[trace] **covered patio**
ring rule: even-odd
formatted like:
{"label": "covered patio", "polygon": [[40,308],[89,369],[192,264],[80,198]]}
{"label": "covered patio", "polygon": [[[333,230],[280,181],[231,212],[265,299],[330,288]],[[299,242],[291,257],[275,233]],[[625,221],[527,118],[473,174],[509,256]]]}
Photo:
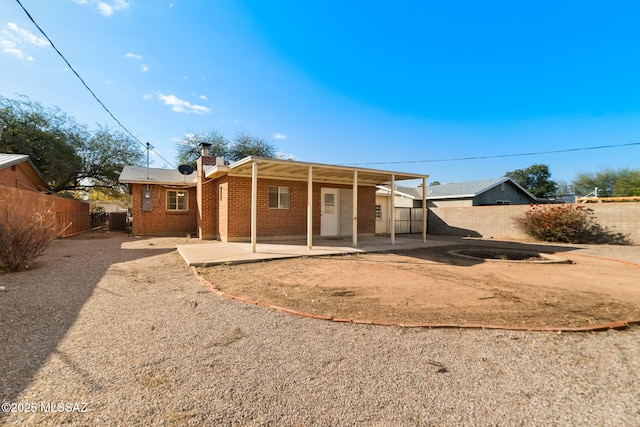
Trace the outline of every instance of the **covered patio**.
{"label": "covered patio", "polygon": [[[301,181],[307,183],[307,215],[306,250],[313,251],[313,183],[320,183],[348,185],[352,187],[353,196],[352,213],[352,231],[358,229],[358,186],[369,186],[386,185],[390,186],[391,214],[391,223],[395,223],[393,204],[396,181],[407,180],[422,180],[422,186],[426,187],[427,175],[416,174],[343,166],[312,163],[250,156],[230,165],[216,165],[205,171],[205,179],[213,179],[225,175],[251,178],[251,226],[250,253],[257,253],[258,220],[258,179],[271,179]],[[426,242],[426,203],[423,199],[423,208],[422,241]],[[352,235],[351,247],[355,248],[359,246],[358,233],[354,231]],[[396,233],[392,226],[389,239],[391,245],[396,245]]]}

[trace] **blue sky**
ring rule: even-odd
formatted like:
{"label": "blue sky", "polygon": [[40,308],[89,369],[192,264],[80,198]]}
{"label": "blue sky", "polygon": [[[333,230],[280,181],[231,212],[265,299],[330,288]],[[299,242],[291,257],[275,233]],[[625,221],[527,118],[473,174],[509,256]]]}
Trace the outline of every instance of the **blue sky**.
{"label": "blue sky", "polygon": [[[502,1],[355,1],[153,0],[20,0],[27,10],[105,105],[141,141],[150,142],[165,159],[175,163],[176,139],[188,133],[216,130],[231,138],[240,131],[271,139],[280,151],[302,161],[350,165],[428,174],[442,183],[501,177],[506,172],[536,163],[549,164],[553,180],[570,182],[580,172],[594,172],[604,168],[640,168],[640,25],[640,1],[552,1],[524,2]],[[0,1],[0,94],[11,99],[22,93],[46,106],[58,106],[82,124],[118,127],[37,31],[15,0]],[[511,154],[567,150],[617,144],[615,148],[507,157]],[[163,159],[152,155],[153,167],[169,167]],[[444,159],[507,156],[463,161],[439,161]]]}

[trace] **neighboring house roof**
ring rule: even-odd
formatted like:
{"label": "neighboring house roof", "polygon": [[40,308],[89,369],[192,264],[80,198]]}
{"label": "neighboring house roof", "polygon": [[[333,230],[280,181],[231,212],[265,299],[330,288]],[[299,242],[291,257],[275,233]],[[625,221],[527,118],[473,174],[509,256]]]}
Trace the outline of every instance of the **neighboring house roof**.
{"label": "neighboring house roof", "polygon": [[24,170],[26,174],[30,177],[34,184],[44,190],[48,190],[48,186],[40,172],[32,162],[27,154],[16,154],[0,153],[0,169],[4,169],[15,165],[24,166],[29,165]]}
{"label": "neighboring house roof", "polygon": [[[416,192],[415,189],[407,187],[398,187],[394,192],[394,196],[405,197],[411,199],[421,199],[421,193],[419,196]],[[377,195],[388,196],[390,195],[390,189],[388,186],[384,186],[378,185],[376,193]]]}
{"label": "neighboring house roof", "polygon": [[[457,183],[451,183],[439,185],[428,186],[426,200],[438,199],[465,198],[473,198],[505,182],[509,182],[518,188],[534,201],[536,198],[512,179],[508,177],[497,178],[485,180],[470,181]],[[416,189],[421,193],[421,188]]]}
{"label": "neighboring house roof", "polygon": [[123,183],[132,183],[172,185],[189,187],[197,185],[197,172],[187,175],[183,175],[177,170],[170,169],[150,168],[138,166],[133,166],[125,165],[118,180]]}

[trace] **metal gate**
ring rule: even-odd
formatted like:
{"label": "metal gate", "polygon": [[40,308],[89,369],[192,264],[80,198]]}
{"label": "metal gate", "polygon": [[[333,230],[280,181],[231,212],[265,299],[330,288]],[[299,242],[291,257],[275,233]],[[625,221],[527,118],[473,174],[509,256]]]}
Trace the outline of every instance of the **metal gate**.
{"label": "metal gate", "polygon": [[109,231],[125,231],[126,229],[127,216],[127,212],[110,212],[109,215]]}
{"label": "metal gate", "polygon": [[422,208],[399,207],[395,207],[395,234],[413,234],[422,232]]}

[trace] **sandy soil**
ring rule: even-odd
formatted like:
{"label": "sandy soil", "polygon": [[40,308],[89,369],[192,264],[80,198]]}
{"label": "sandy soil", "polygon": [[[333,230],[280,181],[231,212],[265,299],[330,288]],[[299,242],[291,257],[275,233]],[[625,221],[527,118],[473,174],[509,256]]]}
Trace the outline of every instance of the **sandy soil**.
{"label": "sandy soil", "polygon": [[[566,252],[561,255],[572,263],[564,264],[537,264],[508,261],[495,262],[460,258],[450,255],[447,251],[472,248],[472,245],[429,248],[398,253],[368,254],[282,260],[240,265],[226,265],[199,269],[199,273],[225,293],[313,314],[358,320],[365,320],[403,324],[438,323],[444,324],[545,327],[583,327],[618,321],[640,321],[640,264]],[[634,253],[633,247],[626,252]]]}

